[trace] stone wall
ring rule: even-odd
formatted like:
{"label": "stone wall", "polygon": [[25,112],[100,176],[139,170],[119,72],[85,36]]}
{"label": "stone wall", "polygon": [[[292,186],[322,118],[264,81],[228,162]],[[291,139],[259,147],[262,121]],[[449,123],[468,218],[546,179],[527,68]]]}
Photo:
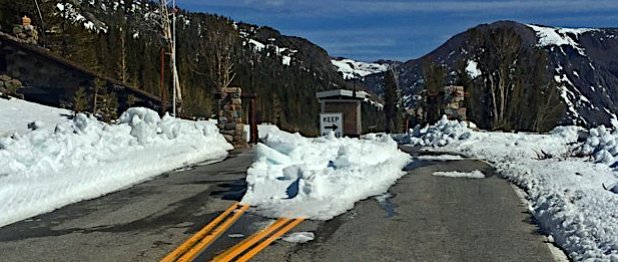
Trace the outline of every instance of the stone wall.
{"label": "stone wall", "polygon": [[221,133],[226,139],[229,142],[235,146],[233,147],[240,148],[247,147],[246,134],[244,130],[242,103],[241,97],[242,89],[239,87],[229,87],[223,89],[221,94],[219,118],[218,121],[218,127]]}
{"label": "stone wall", "polygon": [[13,36],[0,32],[0,75],[5,75],[13,79],[18,79],[23,86],[18,91],[27,100],[51,106],[60,107],[63,103],[72,102],[74,94],[79,87],[84,87],[89,94],[93,94],[94,79],[99,78],[105,80],[108,92],[114,92],[118,97],[121,111],[128,106],[128,95],[133,95],[136,103],[132,106],[142,106],[159,110],[161,102],[158,97],[122,84],[118,81],[102,76],[98,76],[93,72],[79,65],[52,53],[40,47],[28,43]]}

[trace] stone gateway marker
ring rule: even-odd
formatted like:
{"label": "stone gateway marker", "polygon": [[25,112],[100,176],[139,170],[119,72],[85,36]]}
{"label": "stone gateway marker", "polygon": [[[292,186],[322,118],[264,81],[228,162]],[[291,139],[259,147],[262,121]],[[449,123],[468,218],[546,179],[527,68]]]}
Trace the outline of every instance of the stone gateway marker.
{"label": "stone gateway marker", "polygon": [[342,126],[343,120],[342,122],[343,114],[341,113],[320,113],[320,134],[325,137],[331,131],[333,131],[336,137],[342,137],[343,125]]}
{"label": "stone gateway marker", "polygon": [[220,104],[220,109],[218,121],[218,127],[221,134],[225,137],[227,141],[233,144],[235,148],[247,148],[246,134],[244,128],[242,112],[241,97],[242,91],[240,87],[227,87],[222,89]]}

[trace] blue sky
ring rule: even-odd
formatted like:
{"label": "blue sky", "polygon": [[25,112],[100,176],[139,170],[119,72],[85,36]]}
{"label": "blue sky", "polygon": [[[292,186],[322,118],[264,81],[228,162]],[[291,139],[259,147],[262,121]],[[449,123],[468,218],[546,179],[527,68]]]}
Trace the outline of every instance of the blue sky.
{"label": "blue sky", "polygon": [[195,11],[220,14],[239,21],[275,28],[284,34],[304,37],[326,49],[331,56],[341,56],[366,61],[374,61],[380,59],[391,59],[403,61],[419,57],[431,51],[456,34],[482,23],[489,23],[499,20],[513,20],[523,22],[565,27],[618,27],[618,0],[507,0],[503,1],[473,0],[451,1],[437,0],[293,0],[177,0],[177,5],[184,9]]}

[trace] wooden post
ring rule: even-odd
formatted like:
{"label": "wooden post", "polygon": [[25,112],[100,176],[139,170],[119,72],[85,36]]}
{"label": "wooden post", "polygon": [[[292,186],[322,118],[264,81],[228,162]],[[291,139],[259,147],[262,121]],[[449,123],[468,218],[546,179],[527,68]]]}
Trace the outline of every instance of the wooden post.
{"label": "wooden post", "polygon": [[257,144],[259,139],[258,129],[257,125],[256,108],[256,97],[255,97],[250,100],[250,136],[250,143],[255,144]]}
{"label": "wooden post", "polygon": [[165,68],[165,52],[164,48],[161,48],[161,56],[160,61],[161,59],[160,70],[160,93],[161,105],[160,114],[163,115],[166,113],[167,109],[167,90],[165,87],[165,80],[164,76]]}

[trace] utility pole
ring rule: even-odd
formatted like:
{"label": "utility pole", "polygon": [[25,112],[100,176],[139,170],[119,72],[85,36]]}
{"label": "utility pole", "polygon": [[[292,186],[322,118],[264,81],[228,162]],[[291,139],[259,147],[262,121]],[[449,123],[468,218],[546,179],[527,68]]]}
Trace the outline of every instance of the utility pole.
{"label": "utility pole", "polygon": [[173,83],[173,116],[175,117],[177,116],[176,109],[176,103],[178,79],[176,63],[176,11],[177,13],[176,4],[176,0],[173,0],[172,6],[173,10],[172,27],[172,57]]}

